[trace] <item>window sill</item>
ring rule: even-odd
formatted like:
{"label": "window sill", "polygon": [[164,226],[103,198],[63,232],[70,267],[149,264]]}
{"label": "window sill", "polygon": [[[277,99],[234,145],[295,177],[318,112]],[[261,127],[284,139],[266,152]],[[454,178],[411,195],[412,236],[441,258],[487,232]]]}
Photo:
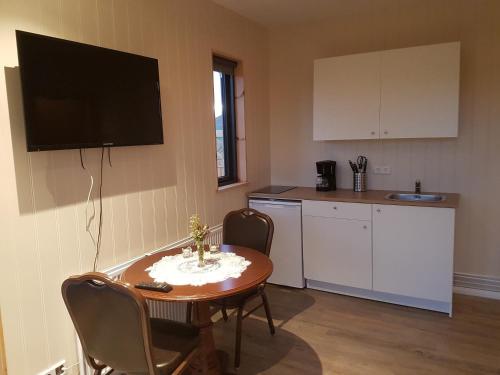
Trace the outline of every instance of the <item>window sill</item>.
{"label": "window sill", "polygon": [[222,191],[234,188],[243,186],[248,185],[248,181],[241,181],[243,182],[238,182],[231,184],[226,185],[218,187],[217,190],[218,191]]}

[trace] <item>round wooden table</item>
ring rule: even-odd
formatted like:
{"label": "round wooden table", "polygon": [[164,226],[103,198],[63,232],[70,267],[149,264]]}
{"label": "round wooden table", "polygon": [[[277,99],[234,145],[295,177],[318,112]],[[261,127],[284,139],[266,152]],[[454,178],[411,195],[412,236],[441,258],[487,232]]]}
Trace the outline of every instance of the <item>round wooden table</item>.
{"label": "round wooden table", "polygon": [[[217,355],[212,330],[212,323],[209,308],[209,301],[238,294],[254,288],[266,280],[272,274],[273,266],[269,258],[256,250],[239,246],[221,245],[221,252],[233,252],[252,262],[239,278],[230,278],[222,282],[206,284],[202,286],[180,285],[174,285],[172,290],[166,293],[137,289],[146,299],[173,302],[194,302],[194,323],[200,328],[200,347],[198,351],[198,357],[192,361],[191,367],[192,373],[203,374],[221,374],[221,367]],[[183,251],[179,248],[152,254],[141,259],[129,267],[121,276],[121,281],[134,285],[144,281],[153,281],[145,270],[166,255],[174,255]]]}

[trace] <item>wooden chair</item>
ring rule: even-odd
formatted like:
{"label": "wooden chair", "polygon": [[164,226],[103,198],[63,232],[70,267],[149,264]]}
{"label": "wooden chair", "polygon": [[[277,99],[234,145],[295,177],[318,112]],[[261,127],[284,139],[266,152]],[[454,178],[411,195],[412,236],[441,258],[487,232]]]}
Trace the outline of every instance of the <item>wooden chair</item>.
{"label": "wooden chair", "polygon": [[[245,208],[240,210],[229,212],[225,217],[223,223],[223,243],[225,244],[248,247],[259,251],[269,257],[274,230],[274,226],[270,217],[254,209]],[[264,307],[271,335],[275,335],[275,330],[267,297],[265,293],[265,284],[263,283],[253,290],[240,294],[211,302],[212,305],[221,310],[224,320],[228,321],[227,309],[237,309],[235,352],[234,365],[237,369],[240,365],[241,342],[242,330],[242,320],[261,307]],[[248,312],[244,314],[244,308],[247,303],[258,297],[262,298],[262,302]],[[188,306],[188,311],[191,311],[192,306]],[[190,319],[190,314],[188,314],[188,322]]]}
{"label": "wooden chair", "polygon": [[100,375],[104,368],[109,367],[118,372],[137,375],[154,375],[179,374],[183,372],[196,352],[199,342],[199,328],[183,323],[161,319],[150,319],[148,306],[144,297],[130,285],[112,280],[102,273],[87,273],[80,276],[70,277],[62,283],[62,295],[82,345],[87,361],[95,371],[93,375]]}

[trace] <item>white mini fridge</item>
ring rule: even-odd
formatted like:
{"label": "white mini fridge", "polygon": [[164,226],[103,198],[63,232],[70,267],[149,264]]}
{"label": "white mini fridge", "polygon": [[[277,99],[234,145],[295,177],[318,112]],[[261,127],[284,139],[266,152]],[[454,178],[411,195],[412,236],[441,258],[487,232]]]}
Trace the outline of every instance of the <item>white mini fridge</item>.
{"label": "white mini fridge", "polygon": [[305,287],[303,273],[302,242],[302,226],[301,201],[274,200],[270,199],[249,199],[249,207],[266,214],[273,220],[274,226],[274,234],[270,253],[270,257],[273,263],[274,269],[272,274],[268,281],[270,283],[299,288]]}

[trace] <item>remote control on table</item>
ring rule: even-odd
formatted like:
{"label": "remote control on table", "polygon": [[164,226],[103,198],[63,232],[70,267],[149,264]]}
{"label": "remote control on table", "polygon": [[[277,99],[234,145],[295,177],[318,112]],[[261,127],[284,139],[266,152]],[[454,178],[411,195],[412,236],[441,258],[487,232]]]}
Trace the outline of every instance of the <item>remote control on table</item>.
{"label": "remote control on table", "polygon": [[163,292],[168,292],[172,290],[172,286],[169,284],[165,282],[141,282],[137,284],[136,283],[135,288],[154,291]]}

